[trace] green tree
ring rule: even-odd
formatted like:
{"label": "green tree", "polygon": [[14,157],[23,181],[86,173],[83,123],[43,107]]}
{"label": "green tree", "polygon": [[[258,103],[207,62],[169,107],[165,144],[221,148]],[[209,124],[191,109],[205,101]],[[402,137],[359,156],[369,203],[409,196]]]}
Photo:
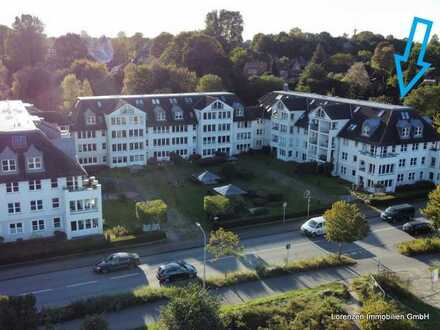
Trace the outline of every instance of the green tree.
{"label": "green tree", "polygon": [[160,329],[169,330],[193,330],[198,329],[221,330],[223,327],[219,312],[220,306],[218,299],[206,290],[197,285],[193,285],[183,289],[179,290],[177,294],[173,295],[168,304],[161,310],[159,323]]}
{"label": "green tree", "polygon": [[421,84],[420,86],[414,89],[406,96],[404,100],[404,104],[414,107],[414,109],[422,115],[431,116],[440,112],[440,85]]}
{"label": "green tree", "polygon": [[92,87],[90,83],[86,78],[82,83],[80,92],[80,96],[94,96]]}
{"label": "green tree", "polygon": [[210,216],[217,216],[226,214],[228,212],[231,205],[229,198],[219,195],[207,195],[209,196],[204,196],[204,211]]}
{"label": "green tree", "polygon": [[190,71],[195,71],[199,77],[209,73],[216,74],[223,77],[229,69],[229,60],[225,55],[222,45],[214,38],[204,34],[195,34],[188,39],[187,43],[183,49],[182,58],[182,62]]}
{"label": "green tree", "polygon": [[40,65],[33,67],[26,67],[14,73],[12,79],[11,93],[12,97],[26,101],[35,104],[38,108],[51,111],[55,110],[58,108],[60,101],[60,92],[55,79],[51,71]]}
{"label": "green tree", "polygon": [[217,39],[222,45],[224,49],[228,52],[232,49],[241,45],[243,41],[242,35],[243,29],[243,19],[241,13],[238,11],[229,11],[223,9],[219,11],[215,10],[208,13],[206,17],[205,23],[206,23],[205,33]]}
{"label": "green tree", "polygon": [[33,66],[44,61],[47,53],[47,47],[45,37],[43,33],[45,27],[38,17],[23,14],[19,17],[16,17],[14,22],[12,25],[12,30],[7,37],[5,46],[6,60],[6,64],[11,72],[14,72],[28,66]]}
{"label": "green tree", "polygon": [[10,88],[9,89],[8,78],[9,74],[8,69],[4,66],[2,62],[0,60],[0,99],[7,99],[9,94]]}
{"label": "green tree", "polygon": [[360,62],[355,62],[350,68],[345,75],[342,81],[347,83],[349,87],[350,97],[357,97],[364,96],[370,86],[370,79],[364,63]]}
{"label": "green tree", "polygon": [[374,51],[374,53],[371,59],[371,66],[376,69],[384,71],[390,73],[394,68],[394,56],[395,50],[393,45],[386,41],[378,43]]}
{"label": "green tree", "polygon": [[142,202],[137,202],[135,206],[137,219],[143,224],[149,225],[154,224],[159,225],[162,223],[166,222],[167,218],[167,214],[168,208],[167,204],[163,201],[159,199],[153,200]]}
{"label": "green tree", "polygon": [[208,74],[201,77],[198,82],[196,89],[197,92],[212,92],[223,91],[224,89],[223,83],[222,79],[218,76],[213,74]]}
{"label": "green tree", "polygon": [[185,68],[179,68],[173,65],[165,65],[156,61],[151,64],[144,64],[140,65],[130,64],[125,68],[124,72],[123,93],[128,94],[140,94],[153,93],[165,90],[177,93],[194,91],[196,87],[197,78],[194,72],[192,72]]}
{"label": "green tree", "polygon": [[282,90],[284,85],[284,79],[268,74],[264,74],[260,76],[253,76],[249,78],[248,85],[246,89],[249,96],[248,98],[254,102],[259,98],[268,93],[275,90]]}
{"label": "green tree", "polygon": [[108,323],[102,316],[98,315],[90,315],[85,317],[85,318],[81,323],[80,330],[106,330],[109,328]]}
{"label": "green tree", "polygon": [[353,63],[353,57],[351,54],[345,53],[339,53],[332,55],[328,60],[325,66],[327,70],[327,71],[332,72],[339,73],[346,72],[350,67]]}
{"label": "green tree", "polygon": [[55,64],[58,68],[68,68],[75,60],[80,59],[86,58],[88,54],[86,43],[83,39],[81,39],[80,35],[72,33],[67,34],[56,38],[54,44],[55,56],[53,60]]}
{"label": "green tree", "polygon": [[69,74],[67,75],[66,75],[61,84],[62,91],[63,97],[63,105],[64,109],[71,109],[75,103],[78,97],[81,93],[82,84],[80,80],[78,80],[74,74]]}
{"label": "green tree", "polygon": [[171,33],[163,32],[160,34],[152,40],[150,50],[150,54],[155,57],[159,58],[172,41],[174,37]]}
{"label": "green tree", "polygon": [[327,54],[322,44],[320,43],[319,43],[316,48],[314,52],[310,61],[311,63],[318,64],[324,64],[324,62],[326,62],[328,58]]}
{"label": "green tree", "polygon": [[[242,245],[241,247],[239,236],[235,233],[231,231],[227,231],[220,227],[219,229],[210,233],[209,242],[207,246],[207,251],[212,254],[215,259],[218,259],[225,256],[236,256],[243,251]],[[225,277],[227,277],[227,273],[225,271]]]}
{"label": "green tree", "polygon": [[329,81],[327,77],[327,73],[325,69],[324,69],[322,65],[311,62],[305,67],[299,78],[298,87],[298,91],[308,92],[312,92],[322,94],[326,94],[329,89]]}
{"label": "green tree", "polygon": [[369,231],[369,225],[364,216],[356,205],[348,203],[344,201],[338,201],[333,203],[332,207],[324,213],[326,233],[325,236],[328,241],[334,242],[339,245],[338,252],[338,257],[341,257],[342,245],[344,243],[351,243],[366,237]]}
{"label": "green tree", "polygon": [[[365,318],[360,320],[361,330],[407,330],[414,329],[413,324],[408,320],[398,320],[375,319],[369,319]],[[375,297],[369,299],[363,303],[361,310],[361,315],[397,315],[402,313],[394,304],[387,301],[379,297]]]}
{"label": "green tree", "polygon": [[427,218],[432,221],[433,225],[436,228],[437,232],[440,228],[440,185],[438,185],[435,190],[429,193],[428,200],[427,204],[425,208],[421,210],[422,214]]}
{"label": "green tree", "polygon": [[83,81],[88,80],[93,90],[93,95],[107,95],[112,94],[119,93],[109,73],[106,65],[101,63],[95,62],[85,59],[81,59],[79,60],[75,60],[72,64],[69,71],[74,74],[79,80]]}
{"label": "green tree", "polygon": [[35,307],[36,300],[34,295],[26,295],[22,296],[0,296],[0,329],[16,330],[20,330],[24,329],[29,330],[37,329],[38,323],[38,318],[36,306]]}

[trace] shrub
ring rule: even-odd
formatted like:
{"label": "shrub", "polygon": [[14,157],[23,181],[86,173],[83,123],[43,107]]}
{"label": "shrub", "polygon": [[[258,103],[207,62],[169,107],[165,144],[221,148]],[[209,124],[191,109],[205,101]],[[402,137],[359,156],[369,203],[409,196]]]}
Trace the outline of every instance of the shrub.
{"label": "shrub", "polygon": [[108,328],[108,323],[102,316],[98,315],[90,315],[85,318],[81,323],[81,325],[80,329],[83,330],[107,330]]}
{"label": "shrub", "polygon": [[223,176],[226,179],[230,179],[236,176],[237,175],[237,171],[235,166],[233,164],[229,163],[226,164],[222,166],[220,173],[222,177]]}
{"label": "shrub", "polygon": [[141,202],[137,202],[135,208],[136,206],[136,215],[141,222],[141,223],[145,224],[158,223],[162,223],[166,222],[167,218],[167,213],[168,209],[167,205],[163,200],[159,199],[155,200]]}
{"label": "shrub", "polygon": [[38,323],[38,317],[35,304],[36,300],[34,295],[27,295],[23,296],[14,296],[10,297],[4,296],[0,296],[0,329],[16,330],[27,329],[31,330],[33,329],[37,329]]}
{"label": "shrub", "polygon": [[402,192],[417,190],[431,190],[435,188],[435,184],[433,182],[429,181],[419,181],[413,184],[409,184],[397,186],[395,190],[397,192],[395,193]]}
{"label": "shrub", "polygon": [[204,196],[204,211],[210,216],[215,216],[224,215],[228,213],[230,209],[231,205],[229,198],[219,195],[213,195],[211,196]]}
{"label": "shrub", "polygon": [[426,253],[440,252],[440,238],[418,238],[420,239],[415,239],[408,241],[399,243],[397,247],[398,247],[398,251],[402,254],[410,256],[419,254]]}

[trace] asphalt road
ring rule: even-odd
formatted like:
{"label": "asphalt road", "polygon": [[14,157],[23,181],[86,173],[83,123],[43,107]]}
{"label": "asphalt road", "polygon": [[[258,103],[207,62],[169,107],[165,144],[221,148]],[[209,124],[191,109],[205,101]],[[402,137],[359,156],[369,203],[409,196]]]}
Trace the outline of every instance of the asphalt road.
{"label": "asphalt road", "polygon": [[[37,297],[37,303],[39,307],[48,306],[60,306],[79,299],[98,295],[111,294],[131,290],[141,285],[160,286],[155,278],[155,272],[160,264],[170,261],[183,260],[193,264],[198,270],[199,276],[203,275],[203,251],[200,247],[172,252],[154,255],[141,258],[142,264],[136,269],[115,272],[103,275],[94,273],[90,266],[82,266],[72,269],[59,270],[38,275],[33,275],[0,281],[0,294],[13,295],[32,293]],[[318,256],[337,251],[337,246],[326,241],[322,238],[312,239],[305,237],[298,231],[288,231],[283,233],[242,240],[242,244],[245,248],[243,258],[225,257],[214,261],[210,256],[207,265],[207,276],[221,275],[225,272],[254,268],[258,263],[268,264],[284,263],[286,256],[286,244],[290,242],[289,260],[302,259]],[[370,219],[371,232],[365,240],[343,245],[343,253],[357,259],[367,260],[374,264],[379,260],[388,267],[398,271],[405,269],[405,265],[400,260],[396,259],[395,244],[412,238],[402,231],[399,226],[393,226],[382,221],[378,217]]]}

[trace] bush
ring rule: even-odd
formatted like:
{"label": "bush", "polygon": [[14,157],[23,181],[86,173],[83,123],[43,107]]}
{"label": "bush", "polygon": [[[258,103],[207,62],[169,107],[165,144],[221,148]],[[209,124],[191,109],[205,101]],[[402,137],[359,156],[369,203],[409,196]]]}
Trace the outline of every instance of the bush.
{"label": "bush", "polygon": [[418,181],[417,183],[411,184],[401,185],[396,187],[396,193],[401,192],[411,191],[418,190],[432,190],[435,188],[435,184],[433,182],[429,181]]}
{"label": "bush", "polygon": [[231,164],[232,163],[228,163],[222,166],[220,173],[222,177],[223,176],[226,179],[231,179],[237,175],[237,171],[235,165]]}
{"label": "bush", "polygon": [[34,295],[26,295],[24,296],[16,296],[10,297],[4,296],[0,296],[0,329],[17,330],[27,329],[28,330],[37,329],[38,323],[38,317],[35,304],[36,300]]}
{"label": "bush", "polygon": [[136,215],[141,223],[145,224],[158,223],[158,224],[163,223],[167,221],[167,215],[168,207],[166,203],[160,199],[156,199],[158,200],[154,200],[142,202],[137,202],[135,208],[136,206]]}
{"label": "bush", "polygon": [[81,325],[80,329],[83,330],[107,330],[108,328],[108,323],[104,318],[99,315],[90,315],[85,318],[81,323]]}
{"label": "bush", "polygon": [[230,212],[231,204],[231,203],[230,199],[221,195],[213,195],[211,196],[204,196],[203,204],[204,206],[204,211],[210,216],[219,216],[227,214]]}
{"label": "bush", "polygon": [[420,239],[415,239],[408,241],[399,243],[397,247],[398,247],[398,251],[402,254],[410,256],[419,254],[428,253],[440,252],[440,238],[418,238]]}

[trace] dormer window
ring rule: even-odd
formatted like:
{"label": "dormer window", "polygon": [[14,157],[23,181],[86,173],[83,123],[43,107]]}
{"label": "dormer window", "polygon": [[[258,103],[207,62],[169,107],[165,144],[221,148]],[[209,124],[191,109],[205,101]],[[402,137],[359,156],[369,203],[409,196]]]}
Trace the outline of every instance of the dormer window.
{"label": "dormer window", "polygon": [[5,172],[15,172],[16,170],[16,160],[14,159],[4,159],[6,160],[2,160],[2,171]]}
{"label": "dormer window", "polygon": [[165,121],[166,117],[165,119],[165,112],[161,111],[159,111],[158,113],[157,111],[156,117],[157,121]]}
{"label": "dormer window", "polygon": [[244,115],[244,109],[242,108],[240,108],[236,110],[236,115],[239,117],[243,117]]}
{"label": "dormer window", "polygon": [[408,138],[410,135],[410,128],[408,127],[404,127],[403,129],[402,127],[401,133],[401,137],[404,138]]}
{"label": "dormer window", "polygon": [[278,109],[282,110],[283,108],[283,103],[282,102],[278,102],[277,107]]}
{"label": "dormer window", "polygon": [[183,112],[179,111],[176,111],[174,114],[175,120],[182,120],[183,118]]}
{"label": "dormer window", "polygon": [[223,109],[223,103],[216,101],[218,102],[214,102],[212,105],[212,109]]}
{"label": "dormer window", "polygon": [[87,120],[86,121],[87,125],[95,125],[96,123],[96,116],[92,115],[88,115],[90,116],[87,116]]}
{"label": "dormer window", "polygon": [[30,170],[34,170],[41,169],[42,167],[42,162],[41,157],[31,157],[27,159],[27,168]]}
{"label": "dormer window", "polygon": [[370,132],[370,127],[368,125],[364,125],[364,127],[362,129],[362,135],[367,136],[369,136]]}
{"label": "dormer window", "polygon": [[416,128],[415,126],[414,133],[414,137],[421,137],[423,132],[422,128],[421,126],[417,126]]}

